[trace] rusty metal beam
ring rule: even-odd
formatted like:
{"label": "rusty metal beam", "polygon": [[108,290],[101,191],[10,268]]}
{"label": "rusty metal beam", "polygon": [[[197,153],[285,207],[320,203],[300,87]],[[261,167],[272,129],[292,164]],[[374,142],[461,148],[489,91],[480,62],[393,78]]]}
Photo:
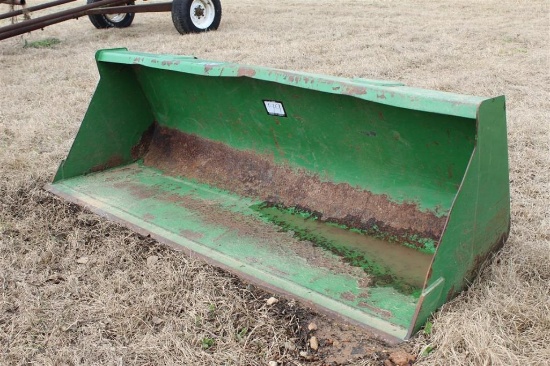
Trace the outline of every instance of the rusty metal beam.
{"label": "rusty metal beam", "polygon": [[40,10],[60,5],[67,3],[77,1],[75,0],[56,0],[58,1],[49,2],[34,6],[28,7],[25,10],[21,9],[1,14],[0,15],[0,20],[12,17],[23,14],[26,12],[31,12]]}
{"label": "rusty metal beam", "polygon": [[15,36],[46,27],[47,26],[59,23],[67,20],[76,18],[87,15],[87,12],[91,9],[107,6],[125,3],[128,0],[102,0],[95,3],[85,5],[76,7],[75,8],[44,16],[19,23],[10,25],[0,28],[0,40],[1,40]]}
{"label": "rusty metal beam", "polygon": [[130,13],[160,12],[170,12],[172,8],[172,2],[163,2],[165,3],[144,4],[140,5],[120,6],[115,6],[111,7],[103,8],[92,9],[87,12],[87,15],[104,14]]}
{"label": "rusty metal beam", "polygon": [[0,3],[3,3],[11,5],[26,5],[26,1],[24,0],[0,0]]}

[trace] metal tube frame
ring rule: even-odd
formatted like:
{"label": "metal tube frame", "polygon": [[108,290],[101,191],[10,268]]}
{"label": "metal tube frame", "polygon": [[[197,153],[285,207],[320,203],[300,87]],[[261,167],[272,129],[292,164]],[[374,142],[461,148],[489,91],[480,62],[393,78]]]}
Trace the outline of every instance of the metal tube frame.
{"label": "metal tube frame", "polygon": [[[95,3],[85,5],[36,18],[24,21],[20,23],[8,25],[0,28],[0,40],[6,39],[15,36],[36,30],[45,28],[47,26],[88,15],[99,14],[133,13],[146,12],[166,12],[171,11],[172,2],[149,4],[116,6],[124,3],[128,0],[102,0]],[[26,8],[28,10],[39,10],[56,6],[76,0],[58,0],[53,2],[39,5],[35,7]],[[22,14],[22,10],[0,14],[0,19],[4,19],[7,17]]]}
{"label": "metal tube frame", "polygon": [[[31,12],[40,10],[60,5],[70,2],[73,2],[77,0],[58,0],[52,2],[44,3],[39,5],[28,7],[25,10],[27,12]],[[17,10],[1,14],[0,15],[0,20],[23,14],[25,13],[22,9],[18,9],[20,10]]]}

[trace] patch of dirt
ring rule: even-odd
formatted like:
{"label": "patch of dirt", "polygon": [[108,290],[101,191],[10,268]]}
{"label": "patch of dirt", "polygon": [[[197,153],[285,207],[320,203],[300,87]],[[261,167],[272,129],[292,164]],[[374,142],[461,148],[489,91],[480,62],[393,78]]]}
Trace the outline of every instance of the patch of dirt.
{"label": "patch of dirt", "polygon": [[[312,312],[305,312],[301,311],[295,314],[298,320],[294,329],[294,336],[285,344],[285,348],[298,359],[310,365],[326,366],[364,364],[381,365],[400,366],[408,366],[408,363],[400,363],[401,357],[408,357],[410,364],[416,359],[412,351],[412,345],[407,343],[392,346],[384,342],[368,331],[363,328],[340,322],[332,318]],[[274,306],[276,312],[281,315],[291,313],[296,309],[294,301],[283,301]],[[315,336],[318,345],[318,349],[312,349],[310,339]]]}
{"label": "patch of dirt", "polygon": [[[351,227],[369,231],[376,227],[388,236],[430,238],[437,242],[441,234],[446,218],[418,210],[417,206],[412,204],[397,204],[391,201],[384,195],[376,195],[343,183],[336,184],[320,180],[318,176],[304,170],[299,170],[280,164],[275,164],[269,156],[257,154],[251,151],[239,151],[219,142],[212,141],[159,125],[154,133],[149,152],[145,155],[144,163],[162,170],[168,174],[196,180],[237,194],[288,207],[297,207],[306,211],[315,213],[320,220],[334,222]],[[422,248],[422,241],[414,243]]]}

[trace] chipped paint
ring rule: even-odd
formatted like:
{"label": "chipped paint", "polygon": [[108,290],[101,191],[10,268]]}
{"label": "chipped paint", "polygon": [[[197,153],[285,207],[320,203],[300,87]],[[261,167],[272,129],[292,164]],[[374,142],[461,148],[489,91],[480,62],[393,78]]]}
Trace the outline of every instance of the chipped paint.
{"label": "chipped paint", "polygon": [[362,95],[367,94],[367,88],[362,86],[350,85],[344,85],[343,93],[349,95]]}
{"label": "chipped paint", "polygon": [[256,74],[256,70],[255,70],[252,68],[244,67],[240,67],[237,72],[237,76],[239,76],[254,77]]}

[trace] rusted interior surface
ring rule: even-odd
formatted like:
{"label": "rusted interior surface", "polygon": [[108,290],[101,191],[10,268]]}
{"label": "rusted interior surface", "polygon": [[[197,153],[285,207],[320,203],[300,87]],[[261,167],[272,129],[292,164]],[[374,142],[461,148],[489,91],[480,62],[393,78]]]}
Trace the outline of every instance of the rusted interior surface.
{"label": "rusted interior surface", "polygon": [[[222,143],[208,140],[173,129],[157,125],[148,152],[144,158],[144,164],[155,167],[170,175],[184,177],[241,195],[285,207],[294,207],[313,213],[322,221],[329,221],[364,230],[370,230],[374,228],[395,238],[411,237],[415,235],[421,238],[430,238],[437,242],[442,232],[446,218],[419,211],[416,205],[391,202],[385,195],[376,195],[364,190],[353,187],[346,183],[335,183],[323,181],[314,173],[275,163],[272,157],[249,151],[239,151]],[[422,246],[420,242],[415,244]]]}
{"label": "rusted interior surface", "polygon": [[[196,214],[205,224],[227,228],[227,232],[240,237],[252,239],[259,246],[265,246],[273,250],[277,250],[286,255],[298,256],[305,259],[316,267],[329,269],[332,273],[346,274],[357,278],[362,290],[367,291],[370,285],[370,280],[368,276],[361,268],[350,266],[336,256],[327,256],[323,249],[308,242],[296,239],[291,233],[281,231],[277,227],[252,216],[245,215],[221,208],[218,201],[208,201],[194,198],[189,195],[167,194],[156,187],[146,187],[126,181],[122,183],[114,183],[115,187],[130,191],[135,198],[141,200],[155,197],[164,201],[174,203]],[[202,233],[186,230],[181,235],[187,238],[201,241]],[[221,243],[227,241],[225,237],[221,236],[216,239]],[[242,259],[249,262],[256,260],[252,256]],[[153,220],[155,216],[151,215],[147,220]],[[288,276],[288,273],[278,273],[282,276]],[[415,277],[415,274],[406,277]]]}
{"label": "rusted interior surface", "polygon": [[104,171],[104,170],[120,166],[121,165],[125,162],[122,156],[118,155],[115,155],[110,157],[108,161],[103,164],[100,164],[91,168],[89,171],[90,173]]}
{"label": "rusted interior surface", "polygon": [[152,140],[155,129],[158,124],[155,122],[142,134],[140,141],[136,145],[132,147],[131,151],[131,155],[134,160],[137,160],[143,156],[148,150]]}

